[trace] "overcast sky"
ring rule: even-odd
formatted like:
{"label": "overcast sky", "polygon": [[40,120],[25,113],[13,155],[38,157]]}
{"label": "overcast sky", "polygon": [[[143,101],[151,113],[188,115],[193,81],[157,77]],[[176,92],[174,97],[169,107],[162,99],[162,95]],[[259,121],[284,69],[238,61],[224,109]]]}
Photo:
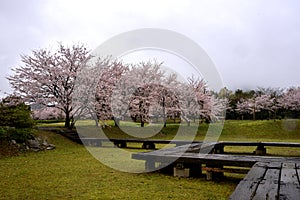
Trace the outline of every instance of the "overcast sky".
{"label": "overcast sky", "polygon": [[225,86],[233,90],[238,88],[247,89],[254,89],[258,87],[279,87],[300,86],[300,1],[284,0],[222,0],[193,1],[157,0],[138,1],[122,0],[96,1],[86,0],[82,1],[68,0],[45,0],[41,1],[27,0],[0,0],[0,7],[0,87],[1,93],[8,92],[10,87],[5,77],[12,73],[10,69],[15,66],[20,64],[20,54],[29,54],[31,50],[46,47],[55,48],[58,42],[69,44],[81,42],[93,49],[111,37],[123,32],[143,28],[157,28],[168,29],[183,34],[198,43],[207,53],[215,64],[223,80]]}

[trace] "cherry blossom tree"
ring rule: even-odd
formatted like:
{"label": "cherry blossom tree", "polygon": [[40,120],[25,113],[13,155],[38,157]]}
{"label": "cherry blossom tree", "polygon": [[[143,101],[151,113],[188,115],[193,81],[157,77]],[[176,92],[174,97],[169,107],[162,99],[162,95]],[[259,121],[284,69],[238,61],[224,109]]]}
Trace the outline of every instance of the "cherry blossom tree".
{"label": "cherry blossom tree", "polygon": [[139,88],[133,93],[133,97],[130,103],[130,107],[131,117],[142,119],[141,124],[142,127],[144,122],[150,122],[152,117],[157,119],[161,117],[163,121],[164,127],[166,127],[166,122],[168,117],[174,118],[179,115],[180,111],[179,104],[177,97],[174,92],[174,91],[164,85],[160,84],[149,84]]}
{"label": "cherry blossom tree", "polygon": [[295,111],[300,111],[300,87],[296,87],[298,88],[291,88],[287,90],[281,98],[279,98],[279,105],[285,109]]}
{"label": "cherry blossom tree", "polygon": [[[155,62],[140,63],[141,66],[137,66],[134,70],[134,74],[138,73],[139,74],[143,73],[145,75],[139,76],[142,78],[151,74],[148,80],[143,81],[143,86],[138,88],[134,96],[134,100],[130,107],[130,112],[137,116],[136,114],[141,115],[139,116],[148,120],[146,121],[151,121],[150,117],[158,118],[162,118],[163,123],[165,128],[166,122],[168,117],[174,117],[178,114],[179,110],[179,105],[178,99],[176,94],[178,83],[177,76],[173,73],[166,75],[166,71],[161,69],[162,63],[158,63],[157,61],[153,61]],[[148,72],[145,74],[146,70]],[[146,115],[142,113],[147,113]]]}
{"label": "cherry blossom tree", "polygon": [[240,115],[241,113],[242,119],[242,120],[244,119],[244,115],[250,113],[251,113],[251,109],[249,108],[251,108],[248,101],[244,99],[241,99],[241,100],[237,102],[236,107],[235,111],[236,109],[236,113],[237,111]]}
{"label": "cherry blossom tree", "polygon": [[275,97],[271,97],[271,95],[267,94],[264,94],[257,96],[255,99],[260,110],[260,111],[264,111],[268,112],[269,118],[270,120],[271,116],[271,113],[275,113],[278,108],[277,102]]}
{"label": "cherry blossom tree", "polygon": [[276,119],[277,113],[278,110],[282,108],[282,107],[279,102],[279,100],[283,95],[284,90],[280,88],[274,88],[268,87],[270,88],[265,88],[259,87],[257,93],[267,95],[269,99],[265,102],[264,110],[266,110],[269,114],[269,120],[271,117],[271,113],[273,113],[273,119]]}
{"label": "cherry blossom tree", "polygon": [[64,119],[65,117],[63,111],[59,109],[56,107],[42,107],[44,108],[37,109],[32,111],[32,118],[38,120],[45,120],[60,119]]}
{"label": "cherry blossom tree", "polygon": [[[96,93],[96,102],[95,107],[97,115],[97,118],[102,121],[105,126],[105,120],[114,118],[115,124],[117,126],[118,126],[119,120],[122,115],[122,110],[123,112],[122,105],[120,104],[116,106],[119,108],[119,113],[114,115],[113,115],[111,106],[112,104],[112,96],[117,84],[120,84],[121,77],[128,71],[128,66],[124,65],[121,61],[114,60],[105,64],[107,65],[101,68],[101,74],[99,80],[97,84]],[[122,92],[119,96],[119,97],[122,96]]]}
{"label": "cherry blossom tree", "polygon": [[[125,64],[119,61],[107,63],[102,68],[97,81],[97,87],[95,96],[95,104],[90,106],[97,114],[97,119],[101,120],[105,126],[105,121],[109,119],[115,119],[115,126],[119,126],[120,120],[126,119],[130,119],[136,122],[140,122],[142,127],[147,123],[152,123],[155,118],[157,123],[161,118],[165,127],[168,118],[181,118],[185,120],[189,126],[191,119],[205,119],[208,121],[214,121],[220,119],[224,113],[222,112],[224,106],[221,100],[215,97],[208,90],[204,80],[191,78],[186,82],[178,80],[176,74],[164,71],[161,63],[155,60],[151,60],[146,62],[142,62],[135,64]],[[90,88],[82,89],[83,93]],[[87,105],[86,101],[84,104]],[[88,86],[91,84],[86,84]]]}
{"label": "cherry blossom tree", "polygon": [[204,104],[203,108],[204,118],[205,119],[211,122],[215,122],[217,121],[224,120],[225,118],[226,110],[228,103],[228,99],[224,98],[218,98],[215,96],[211,94],[212,95],[208,95],[208,99]]}
{"label": "cherry blossom tree", "polygon": [[32,55],[25,55],[21,56],[23,65],[12,69],[16,73],[13,75],[8,77],[8,79],[13,88],[16,95],[20,96],[27,102],[44,105],[44,106],[53,105],[64,112],[65,118],[65,127],[72,128],[74,124],[74,112],[72,105],[72,98],[76,77],[76,73],[79,71],[89,58],[89,50],[83,45],[75,45],[68,47],[60,44],[56,51],[52,52],[46,49],[41,49],[32,51]]}
{"label": "cherry blossom tree", "polygon": [[150,122],[150,108],[158,102],[158,96],[162,93],[159,91],[163,88],[159,85],[163,84],[164,73],[161,69],[162,62],[161,64],[155,60],[151,61],[141,62],[137,64],[132,64],[129,69],[120,80],[118,85],[115,89],[114,96],[114,102],[113,106],[114,114],[122,117],[126,115],[130,117],[135,121],[140,121],[142,128],[146,122]]}
{"label": "cherry blossom tree", "polygon": [[204,94],[204,90],[205,86],[204,87],[204,82],[197,80],[196,81],[194,77],[192,77],[188,79],[188,83],[181,83],[179,89],[180,87],[179,96],[178,94],[180,104],[181,118],[186,121],[187,124],[190,125],[191,119],[195,119],[197,116],[200,117],[202,113],[201,112],[202,107],[203,109],[204,102],[202,96]]}
{"label": "cherry blossom tree", "polygon": [[277,108],[275,100],[275,98],[272,98],[270,95],[266,94],[258,94],[260,95],[255,95],[251,98],[245,99],[241,99],[237,104],[237,106],[236,111],[241,114],[243,119],[243,114],[248,114],[246,113],[252,114],[254,121],[256,118],[256,113],[260,112],[264,110],[268,111],[269,112],[274,112]]}
{"label": "cherry blossom tree", "polygon": [[[221,102],[209,93],[203,80],[196,80],[192,78],[186,83],[178,80],[176,74],[172,73],[168,74],[162,68],[162,63],[152,60],[145,62],[141,62],[137,64],[125,64],[117,60],[105,63],[101,70],[100,74],[95,76],[96,72],[91,75],[86,75],[95,77],[97,84],[95,98],[95,104],[89,106],[91,111],[97,114],[97,119],[102,121],[105,126],[105,121],[109,119],[114,119],[117,127],[121,119],[131,119],[136,122],[140,122],[142,127],[147,123],[153,123],[153,119],[162,119],[164,126],[166,126],[167,118],[172,118],[181,117],[189,124],[191,119],[199,118],[204,118],[211,121],[218,118],[220,109],[217,104]],[[87,83],[80,84],[82,94],[90,90],[87,86],[91,85]],[[82,100],[87,98],[88,94],[78,99]],[[83,106],[90,104],[84,100]]]}
{"label": "cherry blossom tree", "polygon": [[226,106],[227,100],[225,99],[215,97],[211,91],[209,91],[207,85],[203,79],[196,79],[192,77],[188,79],[188,83],[184,83],[180,86],[182,94],[180,100],[180,105],[182,117],[189,125],[191,119],[203,119],[210,122],[214,121],[223,120],[225,113],[224,113]]}
{"label": "cherry blossom tree", "polygon": [[[100,119],[106,127],[105,120],[111,119],[115,119],[115,125],[118,126],[119,120],[128,117],[139,117],[141,122],[142,123],[149,122],[147,110],[149,110],[149,102],[153,101],[154,97],[147,92],[147,96],[141,95],[140,91],[145,90],[150,91],[149,86],[155,82],[159,82],[157,76],[161,76],[158,66],[159,64],[155,62],[145,62],[130,66],[116,60],[111,61],[109,59],[103,62],[103,59],[99,59],[95,62],[90,62],[85,70],[82,71],[77,79],[78,84],[77,84],[75,97],[77,105],[74,107],[84,108],[81,117],[79,114],[77,118],[82,117],[87,114],[96,120],[96,125]],[[139,105],[140,107],[140,111],[134,108]]]}

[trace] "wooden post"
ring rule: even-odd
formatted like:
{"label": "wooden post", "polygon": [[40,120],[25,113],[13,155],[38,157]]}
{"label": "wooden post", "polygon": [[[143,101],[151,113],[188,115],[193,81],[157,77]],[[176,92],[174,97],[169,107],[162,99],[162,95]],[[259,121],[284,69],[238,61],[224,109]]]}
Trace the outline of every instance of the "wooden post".
{"label": "wooden post", "polygon": [[100,140],[96,140],[93,146],[100,147],[102,146],[102,142]]}
{"label": "wooden post", "polygon": [[174,165],[173,172],[174,170],[174,176],[181,177],[189,177],[190,175],[190,168],[189,168],[182,163],[177,163],[175,167]]}
{"label": "wooden post", "polygon": [[174,172],[173,168],[176,166],[174,164],[166,163],[162,162],[159,167],[160,168],[160,172],[164,173],[165,174],[172,175]]}
{"label": "wooden post", "polygon": [[213,172],[211,171],[206,171],[206,180],[211,181],[213,180]]}
{"label": "wooden post", "polygon": [[152,142],[144,142],[142,146],[143,149],[155,149],[155,144]]}
{"label": "wooden post", "polygon": [[255,155],[266,155],[266,148],[262,145],[258,145],[256,150],[254,151]]}
{"label": "wooden post", "polygon": [[224,177],[224,172],[222,172],[223,166],[221,165],[206,165],[206,168],[211,168],[211,170],[206,170],[206,180],[212,181],[210,180],[216,180],[223,179]]}
{"label": "wooden post", "polygon": [[193,177],[201,177],[202,175],[202,165],[200,164],[196,164],[188,166],[190,170],[190,176]]}
{"label": "wooden post", "polygon": [[156,170],[155,169],[155,161],[152,159],[147,159],[145,163],[145,169],[147,172],[152,171]]}
{"label": "wooden post", "polygon": [[216,154],[220,154],[224,153],[224,145],[218,144],[215,146],[214,153]]}
{"label": "wooden post", "polygon": [[127,147],[127,143],[124,141],[116,141],[115,140],[114,145],[120,148],[126,148]]}

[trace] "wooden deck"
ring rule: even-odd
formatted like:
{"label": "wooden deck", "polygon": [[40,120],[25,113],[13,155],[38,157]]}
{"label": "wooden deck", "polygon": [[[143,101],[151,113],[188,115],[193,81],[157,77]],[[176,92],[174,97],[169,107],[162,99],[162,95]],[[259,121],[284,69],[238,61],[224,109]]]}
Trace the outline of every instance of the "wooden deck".
{"label": "wooden deck", "polygon": [[235,190],[232,194],[229,199],[234,200],[270,199],[275,199],[273,200],[281,199],[296,200],[300,199],[300,181],[299,183],[300,164],[297,162],[271,162],[267,163],[261,162],[257,162],[251,169],[247,175],[238,185]]}
{"label": "wooden deck", "polygon": [[[177,146],[196,143],[203,144],[203,141],[197,141],[175,140],[166,140],[150,139],[128,138],[92,138],[82,137],[75,131],[69,131],[57,129],[41,127],[39,129],[57,132],[58,133],[78,143],[88,145],[101,147],[103,142],[113,142],[117,147],[124,148],[128,147],[128,143],[142,143],[141,149],[154,149],[156,148],[155,144],[174,144]],[[300,148],[300,143],[273,142],[234,142],[227,141],[223,142],[215,142],[213,150],[217,153],[225,153],[224,148],[228,146],[252,146],[257,147],[254,153],[257,155],[266,155],[266,147],[295,147]],[[202,153],[207,153],[206,151]],[[205,145],[207,144],[209,143],[205,143]]]}
{"label": "wooden deck", "polygon": [[224,147],[229,146],[252,146],[257,147],[255,151],[253,153],[257,155],[265,155],[267,154],[267,150],[266,147],[293,147],[300,148],[300,143],[284,142],[238,142],[234,141],[234,142],[227,141],[225,142],[218,142],[218,143],[215,148],[216,149],[218,150],[218,153],[224,153]]}
{"label": "wooden deck", "polygon": [[[145,149],[156,149],[156,144],[174,144],[177,146],[192,144],[196,144],[209,146],[213,145],[212,148],[206,148],[203,146],[196,148],[202,153],[212,153],[212,152],[217,153],[226,153],[225,147],[232,146],[252,146],[257,148],[254,152],[249,152],[250,154],[261,155],[267,155],[267,147],[285,147],[300,148],[300,143],[274,142],[237,142],[233,141],[219,142],[215,142],[203,143],[203,141],[198,141],[176,140],[167,140],[151,139],[129,138],[91,138],[79,137],[75,139],[77,139],[81,143],[91,146],[96,146],[101,147],[104,142],[112,142],[116,146],[121,148],[125,148],[129,147],[128,143],[140,143],[142,144],[140,148]],[[211,152],[207,152],[208,149],[212,150]]]}
{"label": "wooden deck", "polygon": [[[129,143],[139,143],[143,144],[141,146],[142,149],[156,149],[156,144],[175,144],[176,146],[187,145],[185,144],[190,144],[191,142],[192,141],[178,140],[164,140],[154,139],[148,140],[150,139],[129,138],[80,138],[83,144],[88,145],[96,146],[101,147],[103,142],[111,142],[116,146],[122,148],[127,148]],[[194,141],[192,143],[198,143],[196,144],[203,143],[200,141]]]}
{"label": "wooden deck", "polygon": [[[202,170],[206,170],[206,176],[207,180],[211,180],[224,177],[224,172],[242,173],[246,172],[244,167],[248,167],[250,170],[246,176],[239,184],[233,193],[229,198],[233,200],[272,199],[283,199],[296,200],[300,199],[300,157],[280,157],[270,156],[248,155],[240,155],[218,154],[220,151],[220,143],[212,142],[214,143],[199,143],[184,145],[177,147],[144,153],[138,153],[132,154],[132,159],[145,160],[145,171],[154,171],[158,165],[166,166],[166,163],[173,163],[166,168],[174,171],[174,175],[179,176],[198,176],[202,174]],[[262,144],[266,146],[300,147],[298,143],[247,143],[223,142],[221,150],[225,145],[244,146],[254,146]],[[206,155],[200,152],[208,152]],[[180,169],[175,169],[178,165]],[[236,168],[237,167],[242,167],[242,169]]]}
{"label": "wooden deck", "polygon": [[300,162],[300,158],[295,157],[277,157],[271,156],[241,155],[215,154],[209,154],[199,153],[199,151],[208,151],[212,149],[211,145],[216,146],[213,142],[212,144],[208,144],[200,149],[201,144],[197,144],[183,145],[178,147],[160,150],[151,152],[143,153],[136,153],[131,155],[133,159],[141,160],[145,160],[145,171],[154,171],[157,164],[172,163],[176,164],[180,163],[187,166],[196,165],[200,165],[204,164],[208,167],[213,168],[218,168],[222,169],[224,166],[241,167],[247,167],[251,168],[255,163],[260,162],[289,162],[287,161],[296,162]]}
{"label": "wooden deck", "polygon": [[[214,153],[215,148],[220,143],[214,142],[210,143],[204,143],[206,144],[198,143],[190,144],[172,148],[158,150],[156,151],[144,153],[137,153],[132,155],[133,159],[141,160],[145,160],[146,162],[169,162],[176,159],[176,162],[193,164],[194,162],[195,164],[199,163],[211,165],[237,166],[242,167],[251,167],[257,162],[290,161],[288,160],[295,161],[300,161],[300,158],[288,157],[263,156],[251,155],[238,155],[222,154],[218,154]],[[145,164],[147,166],[151,166],[151,164]]]}

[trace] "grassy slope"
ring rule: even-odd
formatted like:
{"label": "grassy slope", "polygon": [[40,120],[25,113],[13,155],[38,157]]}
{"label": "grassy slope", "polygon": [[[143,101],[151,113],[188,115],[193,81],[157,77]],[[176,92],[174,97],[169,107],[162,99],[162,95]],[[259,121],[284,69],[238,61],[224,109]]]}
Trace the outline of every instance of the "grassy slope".
{"label": "grassy slope", "polygon": [[257,141],[264,141],[268,140],[277,141],[295,141],[300,142],[300,120],[280,120],[272,121],[274,120],[251,121],[243,121],[233,120],[231,121],[226,121],[223,129],[222,134],[220,139],[229,140],[243,140],[250,141],[248,140]]}
{"label": "grassy slope", "polygon": [[[243,121],[239,120],[229,120],[225,121],[222,132],[220,136],[220,140],[247,141],[267,140],[278,141],[300,141],[300,120],[295,120],[291,119],[289,120],[256,120],[258,121],[246,120]],[[185,125],[182,126],[183,130],[178,132],[178,124],[167,124],[167,127],[159,131],[159,133],[153,136],[153,138],[162,139],[172,139],[176,134],[180,136],[181,139],[185,139],[192,138],[189,136],[194,136],[193,131],[197,125],[192,123],[190,128]],[[112,127],[110,128],[103,129],[107,134],[110,138],[119,137],[130,137],[130,135],[123,134],[119,129],[113,126],[113,122],[107,122]],[[204,123],[198,127],[198,131],[196,137],[197,140],[202,140],[206,133],[209,125]],[[64,123],[55,123],[53,124],[42,124],[42,126],[62,126]],[[149,127],[150,129],[153,127]]]}
{"label": "grassy slope", "polygon": [[[108,199],[227,199],[234,189],[241,176],[235,176],[231,175],[224,181],[220,183],[216,182],[207,182],[204,178],[196,179],[182,179],[164,175],[158,173],[142,174],[131,174],[116,171],[105,166],[91,156],[83,146],[74,143],[58,135],[47,132],[41,132],[39,133],[57,146],[56,150],[36,153],[29,153],[16,157],[0,159],[0,199]],[[283,121],[226,121],[220,140],[255,141],[291,141],[300,142],[300,121]],[[154,137],[164,139],[162,138],[172,139],[177,131],[177,127],[169,125],[167,129],[163,130]],[[196,138],[202,139],[207,128],[207,125],[201,125],[200,130]],[[118,129],[113,128],[108,132],[114,137],[120,136]],[[300,153],[299,150],[290,150],[284,152],[287,154]],[[189,133],[179,133],[184,139]],[[276,148],[273,152],[278,153],[282,150]],[[122,138],[127,135],[121,135]]]}

